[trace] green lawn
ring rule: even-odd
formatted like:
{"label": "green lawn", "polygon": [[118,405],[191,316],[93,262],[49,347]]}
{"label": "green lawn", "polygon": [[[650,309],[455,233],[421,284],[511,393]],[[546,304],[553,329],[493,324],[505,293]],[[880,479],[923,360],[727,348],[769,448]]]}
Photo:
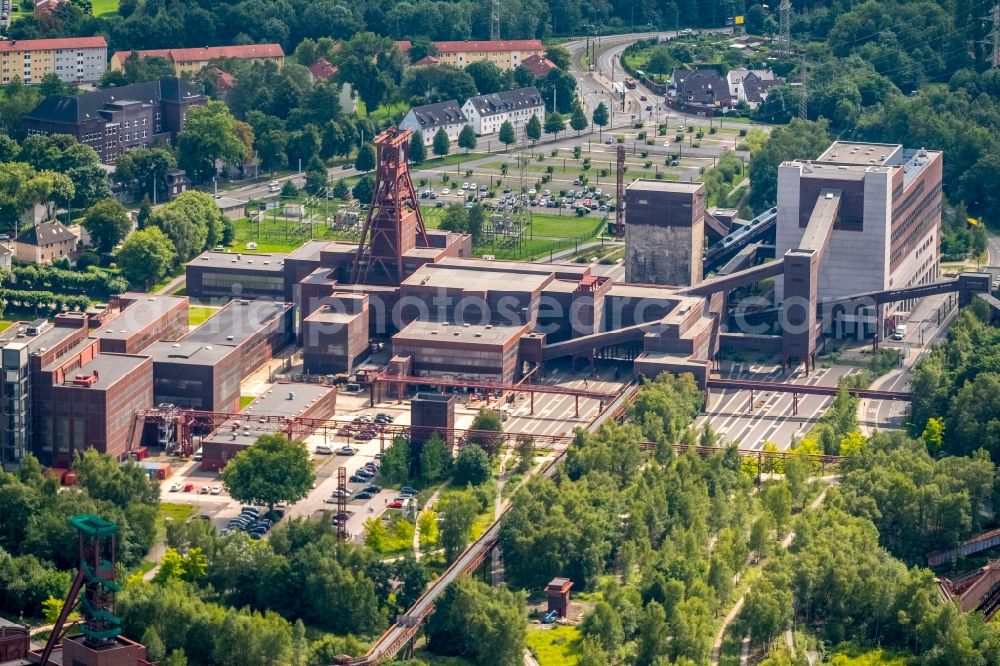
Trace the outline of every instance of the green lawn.
{"label": "green lawn", "polygon": [[245,395],[241,395],[240,400],[240,409],[242,410],[255,400],[256,396]]}
{"label": "green lawn", "polygon": [[[259,223],[243,218],[234,221],[234,242],[230,247],[241,252],[270,253],[289,253],[311,239],[328,240],[337,240],[350,239],[348,234],[329,228],[322,220],[325,215],[325,210],[318,220],[310,225],[291,220],[268,218]],[[256,250],[248,250],[245,245],[251,241],[257,244]],[[331,204],[330,212],[331,216],[336,212],[336,204]]]}
{"label": "green lawn", "polygon": [[0,320],[0,332],[2,332],[8,329],[14,322],[12,321]]}
{"label": "green lawn", "polygon": [[471,152],[466,154],[463,149],[458,149],[458,152],[453,153],[440,157],[435,157],[425,160],[422,164],[413,166],[413,171],[416,172],[448,166],[455,165],[480,158],[485,157],[486,153],[476,152]]}
{"label": "green lawn", "polygon": [[221,308],[212,306],[204,306],[190,305],[188,311],[189,321],[189,325],[194,326],[199,325],[208,319],[217,312]]}
{"label": "green lawn", "polygon": [[577,644],[580,637],[580,632],[576,627],[568,626],[557,626],[547,629],[529,630],[526,637],[526,645],[541,666],[575,666],[578,662],[578,651]]}
{"label": "green lawn", "polygon": [[166,535],[166,522],[178,523],[182,523],[189,519],[194,512],[194,507],[190,505],[165,502],[161,502],[159,506],[159,511],[157,519],[157,533],[161,539]]}
{"label": "green lawn", "polygon": [[104,16],[118,13],[120,0],[92,0],[92,10],[94,16]]}

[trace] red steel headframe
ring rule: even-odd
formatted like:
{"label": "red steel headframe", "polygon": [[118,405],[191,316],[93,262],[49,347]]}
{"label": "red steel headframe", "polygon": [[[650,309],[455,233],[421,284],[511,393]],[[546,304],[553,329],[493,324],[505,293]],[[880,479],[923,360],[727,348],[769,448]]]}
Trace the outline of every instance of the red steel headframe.
{"label": "red steel headframe", "polygon": [[413,183],[408,170],[408,152],[412,131],[391,127],[373,139],[377,154],[376,165],[376,178],[371,203],[364,223],[351,273],[351,283],[381,282],[392,285],[398,284],[404,279],[403,254],[416,246],[428,247],[429,243]]}

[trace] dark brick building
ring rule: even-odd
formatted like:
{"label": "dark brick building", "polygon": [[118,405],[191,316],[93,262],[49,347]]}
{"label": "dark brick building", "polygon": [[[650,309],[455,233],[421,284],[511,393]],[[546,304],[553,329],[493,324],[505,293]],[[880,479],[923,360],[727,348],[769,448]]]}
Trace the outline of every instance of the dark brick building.
{"label": "dark brick building", "polygon": [[114,164],[120,155],[132,149],[147,147],[157,142],[173,143],[182,127],[186,112],[191,106],[205,104],[205,98],[186,82],[176,77],[164,77],[155,81],[91,91],[80,95],[52,96],[45,99],[21,120],[27,134],[68,134],[96,150],[105,164]]}

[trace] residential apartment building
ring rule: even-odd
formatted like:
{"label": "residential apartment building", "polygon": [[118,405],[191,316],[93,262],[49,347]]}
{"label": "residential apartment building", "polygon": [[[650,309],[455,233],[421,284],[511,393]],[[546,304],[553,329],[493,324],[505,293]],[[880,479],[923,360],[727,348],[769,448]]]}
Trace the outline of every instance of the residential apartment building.
{"label": "residential apartment building", "polygon": [[462,109],[468,121],[473,127],[477,135],[496,134],[504,122],[511,122],[518,134],[534,115],[542,122],[545,116],[545,104],[537,88],[533,87],[508,90],[486,95],[475,96],[467,100]]}
{"label": "residential apartment building", "polygon": [[455,100],[446,101],[414,107],[407,113],[399,124],[399,128],[422,132],[424,144],[428,147],[432,145],[434,137],[438,130],[443,128],[454,145],[461,131],[468,122],[465,113]]}
{"label": "residential apartment building", "polygon": [[472,63],[484,60],[492,62],[503,70],[511,70],[516,68],[532,55],[544,56],[545,50],[541,40],[530,40],[463,41],[448,41],[434,42],[440,63],[462,68]]}
{"label": "residential apartment building", "polygon": [[0,83],[7,84],[16,77],[26,84],[38,83],[46,74],[56,73],[62,81],[69,83],[87,83],[99,80],[107,68],[107,42],[103,36],[50,39],[26,40],[10,40],[0,41]]}
{"label": "residential apartment building", "polygon": [[165,49],[117,52],[111,57],[111,70],[123,70],[126,59],[133,53],[137,53],[140,58],[151,57],[160,57],[171,63],[177,76],[187,73],[198,73],[213,60],[228,59],[271,61],[283,66],[285,53],[279,43],[252,45]]}
{"label": "residential apartment building", "polygon": [[163,77],[159,80],[93,91],[73,96],[53,96],[45,99],[33,110],[23,117],[22,123],[28,134],[69,134],[97,151],[104,164],[114,164],[120,155],[135,148],[144,148],[158,141],[173,143],[182,127],[187,108],[205,103],[205,98],[186,82],[176,77]]}

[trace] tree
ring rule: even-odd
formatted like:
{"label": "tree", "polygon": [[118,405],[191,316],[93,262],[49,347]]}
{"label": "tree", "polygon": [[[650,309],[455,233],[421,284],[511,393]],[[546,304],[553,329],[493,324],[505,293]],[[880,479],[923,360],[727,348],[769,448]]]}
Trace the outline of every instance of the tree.
{"label": "tree", "polygon": [[766,576],[761,580],[755,583],[747,594],[740,615],[743,624],[751,634],[755,642],[768,645],[783,632],[791,617],[792,600],[791,593],[787,590],[777,587],[770,577]]}
{"label": "tree", "polygon": [[926,425],[921,437],[927,448],[931,454],[936,454],[941,450],[944,437],[944,419],[940,418],[929,418]]}
{"label": "tree", "polygon": [[354,165],[355,169],[362,172],[368,172],[375,168],[376,156],[374,146],[370,143],[365,143],[359,148]]}
{"label": "tree", "polygon": [[444,128],[442,126],[434,135],[432,147],[433,153],[438,156],[444,156],[448,154],[450,149],[450,140]]}
{"label": "tree", "polygon": [[553,134],[555,137],[560,132],[565,130],[565,121],[562,115],[557,112],[554,112],[547,115],[545,120],[544,129],[547,134]]}
{"label": "tree", "polygon": [[463,656],[479,666],[519,666],[523,664],[526,630],[524,596],[503,587],[492,588],[470,576],[462,576],[448,587],[438,601],[435,612],[427,623],[428,646],[431,651],[438,654]]}
{"label": "tree", "polygon": [[580,132],[587,128],[588,122],[582,107],[580,104],[575,104],[570,121],[571,128],[576,131],[578,136]]}
{"label": "tree", "polygon": [[221,101],[210,101],[206,104],[194,106],[187,110],[182,131],[178,134],[177,142],[180,166],[185,169],[195,182],[204,182],[212,178],[216,172],[216,163],[220,162],[227,167],[240,164],[246,159],[248,151],[246,145],[237,133],[236,120]]}
{"label": "tree", "polygon": [[159,662],[166,657],[166,648],[159,634],[154,626],[149,626],[142,637],[141,642],[146,648],[146,656],[148,660],[155,662]]}
{"label": "tree", "polygon": [[503,423],[501,417],[496,411],[488,408],[481,408],[469,429],[475,433],[468,435],[468,442],[476,444],[491,455],[496,451],[500,438],[488,433],[502,433]]}
{"label": "tree", "polygon": [[505,121],[501,126],[499,132],[499,140],[507,146],[515,144],[517,140],[515,129],[513,125],[510,121]]}
{"label": "tree", "polygon": [[157,227],[149,227],[131,234],[123,243],[116,256],[116,261],[124,276],[133,285],[146,289],[153,283],[165,276],[176,257],[176,251],[170,239]]}
{"label": "tree", "polygon": [[611,604],[603,600],[596,603],[592,611],[585,616],[580,626],[581,632],[586,636],[595,639],[602,648],[609,652],[614,652],[625,642],[624,630],[620,614]]}
{"label": "tree", "polygon": [[525,134],[527,138],[534,142],[541,138],[542,130],[542,126],[540,121],[534,113],[525,126]]}
{"label": "tree", "polygon": [[371,176],[366,174],[355,185],[352,190],[353,197],[363,204],[367,204],[371,202],[374,191],[374,182]]}
{"label": "tree", "polygon": [[472,527],[478,512],[478,501],[467,492],[462,492],[445,496],[437,506],[439,515],[443,517],[440,527],[439,544],[444,548],[446,561],[450,563],[458,557],[468,544]]}
{"label": "tree", "polygon": [[287,134],[281,129],[272,129],[257,137],[255,148],[259,158],[261,168],[274,174],[275,170],[281,167],[287,163],[287,155],[285,151],[287,143]]}
{"label": "tree", "polygon": [[311,489],[315,477],[308,451],[303,443],[289,440],[282,435],[265,435],[258,438],[252,446],[240,452],[227,464],[222,473],[222,478],[232,497],[238,501],[251,504],[266,505],[271,509],[279,502],[294,502],[306,496]]}
{"label": "tree", "polygon": [[471,150],[475,149],[477,144],[477,138],[474,130],[471,125],[466,124],[461,131],[458,138],[458,146],[466,149],[466,155]]}
{"label": "tree", "polygon": [[365,110],[369,113],[374,110],[386,99],[391,98],[402,78],[405,60],[401,53],[389,38],[379,36],[371,32],[358,32],[347,41],[341,43],[341,47],[336,55],[340,78],[350,83],[365,105]]}
{"label": "tree", "polygon": [[165,198],[166,190],[165,178],[168,171],[177,166],[177,161],[173,152],[165,147],[155,146],[150,148],[130,150],[119,157],[116,163],[113,178],[124,187],[138,194],[147,195],[151,197],[155,194],[161,202]]}
{"label": "tree", "polygon": [[380,474],[387,485],[402,485],[410,478],[409,447],[409,440],[398,436],[384,452],[380,467]]}
{"label": "tree", "polygon": [[752,156],[749,169],[751,190],[750,201],[755,210],[762,210],[773,205],[776,199],[777,168],[782,162],[792,159],[815,159],[830,143],[827,121],[807,121],[794,118],[788,125],[776,127],[761,150]]}
{"label": "tree", "polygon": [[420,454],[420,472],[425,484],[430,485],[446,478],[451,468],[452,459],[446,443],[442,437],[435,432],[423,444]]}
{"label": "tree", "polygon": [[645,607],[639,627],[637,648],[635,662],[636,666],[653,666],[660,655],[665,655],[670,653],[669,647],[670,643],[669,632],[664,609],[658,602],[652,601]]}
{"label": "tree", "polygon": [[559,69],[568,70],[570,66],[570,55],[568,50],[564,47],[557,45],[554,45],[547,47],[545,57],[558,67]]}
{"label": "tree", "polygon": [[788,484],[783,481],[766,481],[761,490],[761,502],[771,516],[778,531],[783,533],[790,519],[791,514],[792,496]]}
{"label": "tree", "polygon": [[533,438],[529,435],[519,435],[516,444],[516,450],[518,457],[517,472],[523,474],[530,470],[534,463],[535,448]]}
{"label": "tree", "polygon": [[469,485],[479,485],[490,479],[491,473],[489,458],[483,449],[475,444],[467,443],[459,454],[455,461],[453,477],[456,484],[462,486]]}
{"label": "tree", "polygon": [[461,204],[456,203],[450,205],[446,208],[439,227],[440,229],[457,233],[467,233],[468,229],[468,210]]}
{"label": "tree", "polygon": [[315,195],[321,194],[328,182],[328,174],[326,168],[318,156],[314,156],[310,160],[307,166],[306,171],[305,187],[308,192]]}
{"label": "tree", "polygon": [[748,547],[755,555],[755,560],[758,561],[768,555],[771,538],[772,523],[768,514],[763,514],[752,524]]}
{"label": "tree", "polygon": [[599,127],[601,132],[600,135],[603,139],[603,129],[609,122],[609,110],[603,101],[593,110],[592,119],[595,125]]}
{"label": "tree", "polygon": [[416,130],[411,137],[408,156],[411,164],[416,165],[422,164],[426,159],[426,147],[424,140],[423,134],[420,130]]}
{"label": "tree", "polygon": [[651,52],[644,68],[646,72],[654,74],[665,74],[671,71],[675,64],[665,46],[658,46]]}
{"label": "tree", "polygon": [[480,95],[485,95],[498,92],[508,87],[505,73],[493,62],[486,60],[481,60],[471,63],[465,67],[465,71],[471,76]]}
{"label": "tree", "polygon": [[109,252],[132,230],[132,221],[126,209],[117,200],[109,198],[96,203],[87,210],[85,214],[83,225],[88,232],[95,246],[102,252]]}

